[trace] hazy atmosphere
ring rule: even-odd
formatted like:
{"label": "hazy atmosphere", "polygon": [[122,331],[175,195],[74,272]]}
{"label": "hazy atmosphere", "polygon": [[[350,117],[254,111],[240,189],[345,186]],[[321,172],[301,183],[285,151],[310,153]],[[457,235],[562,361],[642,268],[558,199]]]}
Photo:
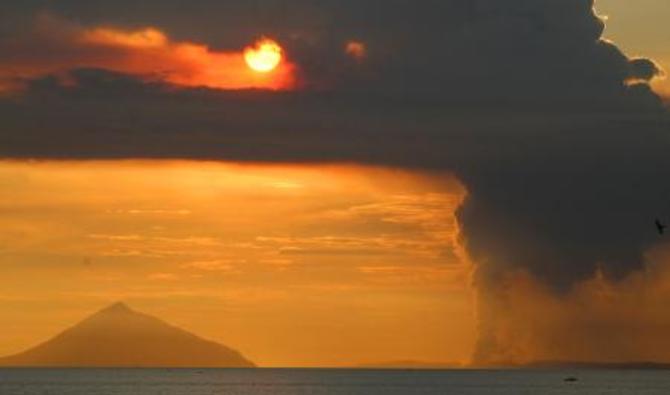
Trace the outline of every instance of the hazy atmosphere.
{"label": "hazy atmosphere", "polygon": [[670,66],[670,2],[659,0],[381,0],[130,1],[28,0],[0,4],[0,315],[3,319],[0,355],[13,355],[40,343],[108,305],[119,301],[211,340],[233,347],[261,367],[347,367],[403,361],[464,367],[509,366],[551,361],[591,363],[670,363],[670,247],[664,225],[670,222],[670,88],[664,69]]}

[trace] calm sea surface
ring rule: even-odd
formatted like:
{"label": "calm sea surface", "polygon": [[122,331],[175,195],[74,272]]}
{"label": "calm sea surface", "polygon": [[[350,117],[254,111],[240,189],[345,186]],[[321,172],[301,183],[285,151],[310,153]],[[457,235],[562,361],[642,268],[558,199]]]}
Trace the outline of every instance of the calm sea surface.
{"label": "calm sea surface", "polygon": [[[26,369],[22,370],[0,370],[0,395],[100,395],[104,394],[141,395],[353,395],[471,394],[498,394],[502,395],[543,394],[628,394],[632,395],[661,394],[670,394],[670,371],[526,371],[522,370],[500,371],[362,371],[340,370],[106,370],[50,370]],[[575,383],[564,382],[566,377],[576,377],[580,380]]]}

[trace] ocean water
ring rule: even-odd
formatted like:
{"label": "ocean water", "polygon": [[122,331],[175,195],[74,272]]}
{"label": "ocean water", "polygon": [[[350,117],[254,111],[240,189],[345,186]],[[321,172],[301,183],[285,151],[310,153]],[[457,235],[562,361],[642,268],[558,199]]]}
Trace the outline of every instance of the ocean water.
{"label": "ocean water", "polygon": [[[258,395],[423,395],[434,394],[449,395],[492,394],[507,395],[540,394],[544,395],[577,394],[645,395],[670,393],[670,371],[599,371],[595,370],[573,371],[523,370],[491,371],[375,371],[272,369],[248,370],[176,370],[88,369],[84,370],[68,369],[8,369],[0,371],[0,395]],[[568,377],[576,377],[579,381],[573,383],[564,381]]]}

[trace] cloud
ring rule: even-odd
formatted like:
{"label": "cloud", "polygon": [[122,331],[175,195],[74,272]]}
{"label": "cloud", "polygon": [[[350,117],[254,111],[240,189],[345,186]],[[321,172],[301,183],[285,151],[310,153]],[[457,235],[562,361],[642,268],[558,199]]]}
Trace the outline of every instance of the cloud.
{"label": "cloud", "polygon": [[665,312],[669,297],[670,268],[666,249],[654,262],[617,280],[597,270],[591,277],[579,282],[567,293],[558,295],[531,276],[521,271],[506,273],[504,292],[481,293],[482,307],[490,319],[484,323],[492,327],[486,331],[487,337],[481,339],[476,360],[480,363],[493,364],[526,363],[534,361],[605,362],[667,362],[668,331],[670,323]]}
{"label": "cloud", "polygon": [[275,71],[263,74],[255,72],[248,67],[244,59],[243,48],[218,51],[210,49],[207,45],[185,41],[173,41],[162,31],[154,27],[144,27],[132,29],[107,26],[83,27],[43,13],[34,20],[34,25],[25,36],[0,41],[0,50],[11,55],[0,61],[0,87],[19,87],[22,81],[49,75],[60,76],[62,84],[77,83],[76,79],[68,80],[67,71],[78,68],[96,68],[135,76],[146,81],[160,81],[178,86],[193,87],[206,87],[218,89],[248,89],[253,88],[276,89],[291,89],[295,82],[294,66],[285,60]]}
{"label": "cloud", "polygon": [[194,269],[202,271],[211,272],[234,272],[236,268],[235,264],[243,264],[247,262],[236,260],[209,260],[207,261],[195,261],[184,264],[181,267],[185,269]]}
{"label": "cloud", "polygon": [[[106,7],[115,26],[136,26],[99,31],[104,22],[92,12],[101,2],[59,2],[51,11],[80,15],[85,25],[66,37],[90,37],[84,55],[72,39],[56,40],[56,46],[29,36],[28,43],[7,48],[7,33],[2,41],[3,53],[36,57],[47,66],[65,61],[59,70],[44,69],[34,75],[22,95],[2,98],[0,109],[4,124],[0,134],[0,156],[11,158],[176,158],[278,162],[354,162],[416,168],[455,175],[469,192],[459,214],[459,224],[468,253],[478,266],[476,284],[482,295],[479,360],[499,359],[506,349],[527,346],[525,339],[493,336],[502,329],[523,326],[526,318],[513,314],[519,299],[503,297],[515,286],[507,280],[518,272],[533,278],[548,306],[561,297],[586,298],[574,290],[600,272],[615,283],[644,268],[646,251],[659,242],[652,225],[655,217],[670,218],[670,167],[667,113],[647,83],[662,72],[651,60],[627,57],[615,44],[601,39],[604,25],[589,0],[443,0],[295,1],[196,3],[186,12],[201,16],[202,29],[195,29],[176,14],[177,0],[141,6],[122,0]],[[196,30],[200,42],[245,43],[253,30],[278,37],[301,72],[299,92],[233,92],[216,89],[188,89],[179,72],[168,78],[149,79],[137,76],[159,72],[162,62],[172,65],[183,60],[179,47],[185,45],[213,63],[218,53],[191,40],[171,41],[159,32],[171,31],[181,38]],[[352,59],[342,50],[352,39],[365,44],[365,59]],[[128,66],[127,55],[140,56],[147,69]],[[164,49],[146,61],[147,45]],[[528,326],[531,335],[546,338],[544,329]],[[621,327],[625,325],[603,318],[599,323]],[[138,30],[137,26],[161,26],[163,30]],[[585,328],[590,324],[569,317],[565,319]],[[496,318],[509,313],[514,326]],[[92,63],[72,62],[68,59],[96,59]],[[58,48],[57,55],[46,57],[49,48]]]}
{"label": "cloud", "polygon": [[168,273],[156,272],[158,273],[153,273],[149,275],[148,274],[148,279],[155,281],[170,281],[170,282],[179,280],[179,277],[173,273]]}
{"label": "cloud", "polygon": [[657,63],[649,59],[641,58],[635,58],[630,60],[631,72],[630,78],[634,80],[650,81],[654,78],[665,74],[662,69]]}

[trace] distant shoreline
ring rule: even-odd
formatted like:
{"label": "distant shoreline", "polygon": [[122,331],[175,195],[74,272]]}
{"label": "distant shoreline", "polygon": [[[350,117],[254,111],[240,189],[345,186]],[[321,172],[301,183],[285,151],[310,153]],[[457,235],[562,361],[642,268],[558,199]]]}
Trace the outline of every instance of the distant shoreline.
{"label": "distant shoreline", "polygon": [[530,371],[591,370],[629,370],[633,371],[646,370],[670,370],[670,364],[658,363],[563,363],[559,364],[553,363],[534,363],[526,365],[467,366],[405,366],[355,366],[349,367],[343,366],[335,367],[205,367],[120,367],[74,366],[70,367],[56,366],[52,367],[44,366],[0,366],[0,371],[13,370],[88,370],[92,371],[99,370],[148,370],[201,371],[224,370],[236,371],[273,370],[301,370],[308,371],[312,370],[323,371],[387,371],[391,372],[396,371],[505,371],[525,370]]}

